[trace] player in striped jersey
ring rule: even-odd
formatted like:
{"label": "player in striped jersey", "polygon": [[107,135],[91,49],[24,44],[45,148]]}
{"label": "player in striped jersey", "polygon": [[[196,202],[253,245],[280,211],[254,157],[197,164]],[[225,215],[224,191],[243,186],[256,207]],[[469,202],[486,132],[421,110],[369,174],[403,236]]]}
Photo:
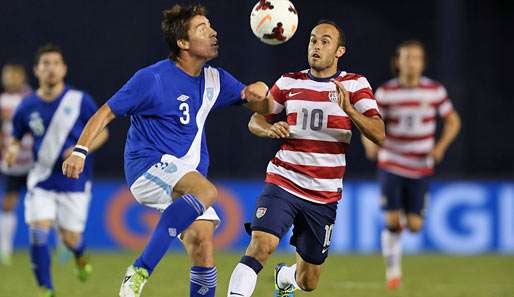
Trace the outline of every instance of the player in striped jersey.
{"label": "player in striped jersey", "polygon": [[[405,215],[408,229],[412,232],[417,232],[422,228],[425,202],[429,189],[427,177],[432,174],[434,164],[442,160],[448,147],[457,135],[460,128],[460,119],[451,102],[444,87],[439,83],[422,76],[425,65],[425,50],[422,43],[410,40],[399,45],[392,63],[394,74],[398,76],[382,85],[376,92],[376,98],[386,125],[386,138],[381,148],[363,138],[367,156],[375,161],[378,157],[379,176],[382,196],[382,206],[385,212],[386,227],[382,233],[382,249],[386,262],[386,278],[388,287],[394,289],[400,285],[401,271],[401,245],[400,241],[402,212]],[[435,142],[435,134],[437,117],[442,118],[444,126],[441,137]]]}
{"label": "player in striped jersey", "polygon": [[285,113],[288,120],[271,124],[262,116],[254,114],[249,124],[250,130],[259,137],[284,138],[280,150],[268,165],[265,188],[257,202],[255,216],[251,225],[252,238],[247,250],[234,270],[230,281],[228,297],[251,296],[256,285],[257,275],[284,235],[294,225],[291,244],[296,246],[297,256],[296,264],[291,266],[281,263],[275,267],[275,296],[294,296],[294,290],[312,291],[317,287],[322,263],[326,259],[336,215],[338,201],[342,198],[342,181],[346,166],[345,153],[352,134],[352,124],[356,125],[364,135],[378,144],[382,143],[384,136],[384,125],[370,86],[365,77],[337,70],[338,61],[345,52],[345,37],[340,27],[329,21],[321,21],[311,32],[308,51],[309,70],[284,74],[273,86],[269,98],[273,103],[273,115]]}

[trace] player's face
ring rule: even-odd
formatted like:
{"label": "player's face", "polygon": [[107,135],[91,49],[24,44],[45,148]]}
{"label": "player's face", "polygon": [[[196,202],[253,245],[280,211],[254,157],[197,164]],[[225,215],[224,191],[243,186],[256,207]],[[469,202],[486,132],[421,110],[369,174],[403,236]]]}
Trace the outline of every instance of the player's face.
{"label": "player's face", "polygon": [[408,47],[403,47],[399,49],[397,61],[397,66],[398,70],[401,75],[416,76],[421,76],[425,66],[425,58],[423,49],[418,46],[406,46]]}
{"label": "player's face", "polygon": [[322,24],[317,26],[312,30],[308,48],[308,60],[310,67],[319,71],[332,67],[337,67],[338,59],[345,53],[345,48],[338,45],[339,32],[337,30],[334,26],[327,24]]}
{"label": "player's face", "polygon": [[8,92],[15,92],[22,89],[25,83],[26,79],[25,73],[22,69],[15,67],[9,66],[5,66],[2,70],[2,84],[4,89]]}
{"label": "player's face", "polygon": [[39,80],[40,84],[48,85],[53,86],[63,82],[67,71],[67,67],[65,63],[61,54],[56,52],[49,52],[41,55],[38,63],[34,68],[35,75]]}
{"label": "player's face", "polygon": [[193,17],[190,21],[190,27],[188,33],[189,41],[188,39],[189,51],[190,55],[202,58],[206,60],[210,60],[218,56],[218,51],[219,47],[218,44],[217,33],[211,26],[210,21],[204,16],[198,15]]}

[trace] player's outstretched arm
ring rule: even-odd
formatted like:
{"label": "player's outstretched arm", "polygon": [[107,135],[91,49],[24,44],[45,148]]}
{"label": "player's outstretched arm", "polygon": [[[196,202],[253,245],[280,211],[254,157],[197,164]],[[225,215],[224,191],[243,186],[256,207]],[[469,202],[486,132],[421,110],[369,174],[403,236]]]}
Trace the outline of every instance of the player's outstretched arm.
{"label": "player's outstretched arm", "polygon": [[383,120],[379,116],[375,116],[369,117],[362,114],[356,110],[353,106],[350,101],[350,96],[348,92],[341,83],[335,80],[331,80],[336,85],[338,93],[338,102],[340,106],[343,110],[351,119],[356,125],[363,135],[377,145],[381,146],[385,138],[385,126]]}
{"label": "player's outstretched arm", "polygon": [[269,90],[268,86],[263,82],[260,81],[249,85],[244,88],[241,93],[241,98],[249,101],[244,106],[255,112],[259,113],[263,115],[269,115],[272,111],[272,99]]}
{"label": "player's outstretched arm", "polygon": [[444,118],[443,130],[440,138],[437,142],[433,149],[429,154],[437,164],[443,159],[446,152],[449,146],[454,140],[460,131],[461,126],[461,122],[460,117],[456,111],[454,111]]}
{"label": "player's outstretched arm", "polygon": [[254,113],[251,118],[248,124],[248,129],[249,127],[250,132],[257,136],[261,137],[278,138],[285,138],[289,137],[289,127],[287,123],[282,121],[273,124],[269,123],[263,115],[256,113]]}
{"label": "player's outstretched arm", "polygon": [[[105,128],[115,117],[115,116],[108,105],[104,104],[99,109],[89,120],[83,130],[76,146],[87,151],[97,148],[107,140],[107,136]],[[73,153],[64,161],[62,169],[65,176],[72,178],[78,179],[84,168],[85,158],[85,154],[81,155],[80,153],[76,154]]]}

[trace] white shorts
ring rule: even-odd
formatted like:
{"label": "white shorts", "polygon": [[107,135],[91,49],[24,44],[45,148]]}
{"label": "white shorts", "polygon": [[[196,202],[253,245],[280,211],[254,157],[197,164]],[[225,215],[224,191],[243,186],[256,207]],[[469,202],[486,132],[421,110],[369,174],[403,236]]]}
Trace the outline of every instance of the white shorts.
{"label": "white shorts", "polygon": [[[130,190],[136,200],[143,205],[156,209],[162,212],[173,202],[172,197],[173,189],[180,179],[188,173],[197,171],[196,169],[183,161],[171,155],[163,155],[160,162],[154,165],[134,182],[130,188]],[[220,219],[215,210],[210,206],[203,214],[195,220],[204,220],[213,221],[217,226],[220,222]]]}
{"label": "white shorts", "polygon": [[40,188],[35,188],[27,192],[24,202],[25,210],[25,220],[27,224],[38,221],[45,220],[53,220],[61,228],[74,232],[83,232],[85,228],[91,196],[91,183],[86,183],[86,191],[82,192],[60,192],[52,191]]}

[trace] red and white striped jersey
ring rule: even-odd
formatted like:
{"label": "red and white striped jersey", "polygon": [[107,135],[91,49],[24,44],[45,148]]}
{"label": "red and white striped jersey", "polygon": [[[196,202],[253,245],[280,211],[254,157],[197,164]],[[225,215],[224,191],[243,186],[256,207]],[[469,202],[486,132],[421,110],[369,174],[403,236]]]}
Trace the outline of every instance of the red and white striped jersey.
{"label": "red and white striped jersey", "polygon": [[453,112],[452,104],[443,85],[423,76],[419,85],[413,88],[407,88],[401,87],[397,79],[390,80],[377,89],[376,97],[381,113],[386,125],[386,137],[383,145],[379,151],[378,158],[378,166],[387,171],[409,178],[419,178],[433,174],[433,160],[427,155],[434,147],[437,116],[444,118]]}
{"label": "red and white striped jersey", "polygon": [[[352,135],[352,121],[337,103],[337,93],[335,84],[328,79],[319,79],[311,76],[307,70],[284,74],[271,89],[271,93],[275,99],[273,115],[285,111],[290,129],[290,137],[284,140],[278,152],[268,165],[267,170],[266,182],[274,184],[299,197],[317,203],[331,203],[342,199],[342,183],[346,165],[345,154]],[[370,86],[366,78],[357,74],[341,72],[332,77],[341,82],[350,94],[351,102],[358,111],[367,116],[379,115],[378,108]]]}
{"label": "red and white striped jersey", "polygon": [[[2,150],[4,149],[6,144],[12,133],[12,118],[17,107],[21,102],[25,96],[27,96],[31,93],[31,89],[27,86],[21,93],[4,93],[0,94],[0,105],[2,132]],[[32,167],[33,163],[32,147],[33,143],[32,137],[28,134],[22,138],[21,145],[21,150],[19,151],[15,166],[7,167],[5,163],[1,161],[0,170],[3,174],[19,176],[20,175],[26,175]]]}

